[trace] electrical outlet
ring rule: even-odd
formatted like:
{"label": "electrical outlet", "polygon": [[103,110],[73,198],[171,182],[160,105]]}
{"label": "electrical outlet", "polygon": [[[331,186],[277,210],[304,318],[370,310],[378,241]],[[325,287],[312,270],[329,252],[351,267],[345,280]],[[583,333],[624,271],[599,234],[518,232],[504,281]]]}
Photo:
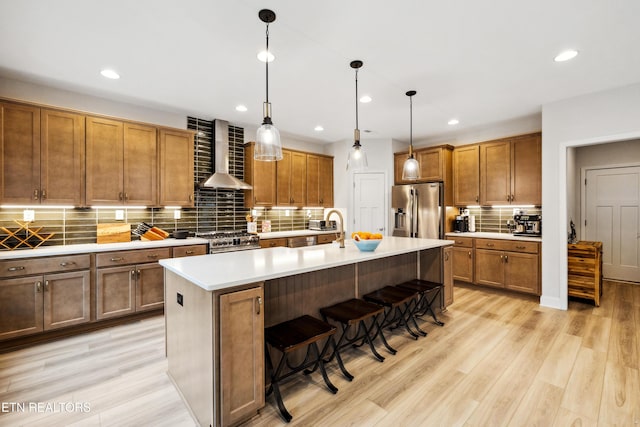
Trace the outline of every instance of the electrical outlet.
{"label": "electrical outlet", "polygon": [[27,222],[31,222],[35,220],[35,212],[34,210],[26,209],[24,210],[23,211],[23,221]]}
{"label": "electrical outlet", "polygon": [[115,210],[115,220],[124,220],[124,210],[120,209],[116,209],[118,210]]}
{"label": "electrical outlet", "polygon": [[183,295],[179,293],[177,293],[177,303],[181,306],[183,306]]}

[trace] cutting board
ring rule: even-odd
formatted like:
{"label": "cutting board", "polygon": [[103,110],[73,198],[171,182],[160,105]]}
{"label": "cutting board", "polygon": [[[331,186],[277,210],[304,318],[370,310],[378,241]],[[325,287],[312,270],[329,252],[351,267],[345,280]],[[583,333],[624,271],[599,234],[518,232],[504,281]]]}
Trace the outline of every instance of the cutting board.
{"label": "cutting board", "polygon": [[131,226],[127,223],[106,223],[102,224],[97,224],[97,244],[107,243],[130,242],[131,240]]}

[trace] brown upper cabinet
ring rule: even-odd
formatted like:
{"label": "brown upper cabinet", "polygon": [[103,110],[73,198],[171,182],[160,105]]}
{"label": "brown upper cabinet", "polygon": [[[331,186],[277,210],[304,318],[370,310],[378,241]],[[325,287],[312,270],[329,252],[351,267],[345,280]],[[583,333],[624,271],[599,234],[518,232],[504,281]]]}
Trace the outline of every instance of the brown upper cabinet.
{"label": "brown upper cabinet", "polygon": [[469,145],[471,146],[456,147],[453,153],[453,197],[455,206],[459,206],[478,205],[480,200],[480,185],[479,146],[477,145]]}
{"label": "brown upper cabinet", "polygon": [[250,142],[245,145],[245,181],[254,187],[250,190],[245,190],[245,207],[259,207],[288,206],[301,207],[305,206],[324,207],[333,207],[333,157],[320,154],[283,149],[283,160],[275,162],[269,161],[257,161],[253,159],[255,142]]}
{"label": "brown upper cabinet", "polygon": [[287,150],[283,150],[283,159],[277,162],[276,166],[277,180],[276,200],[278,206],[289,206],[302,207],[306,205],[307,176],[306,169],[306,154],[301,152]]}
{"label": "brown upper cabinet", "polygon": [[306,160],[307,186],[307,206],[328,207],[333,207],[333,158],[331,157],[311,154],[307,154]]}
{"label": "brown upper cabinet", "polygon": [[0,102],[0,161],[2,168],[0,202],[10,204],[48,204],[81,205],[83,201],[84,149],[84,116],[72,113],[40,108],[36,106],[7,102]]}
{"label": "brown upper cabinet", "polygon": [[159,173],[160,177],[159,194],[159,204],[165,206],[194,207],[194,153],[193,132],[170,129],[160,129],[159,136]]}
{"label": "brown upper cabinet", "polygon": [[394,180],[396,185],[405,184],[431,182],[444,182],[445,205],[451,205],[453,202],[453,193],[452,189],[453,175],[452,160],[453,150],[453,146],[447,145],[414,149],[414,156],[418,162],[420,167],[420,176],[418,180],[414,181],[402,180],[402,172],[405,160],[408,158],[408,152],[395,153],[394,158]]}
{"label": "brown upper cabinet", "polygon": [[253,158],[255,146],[255,142],[249,142],[245,147],[245,181],[253,187],[251,190],[245,190],[245,207],[270,207],[276,204],[276,161],[258,161]]}
{"label": "brown upper cabinet", "polygon": [[541,133],[527,135],[495,141],[480,144],[481,205],[541,205]]}
{"label": "brown upper cabinet", "polygon": [[86,117],[86,205],[104,205],[115,204],[153,206],[157,204],[157,128],[96,117]]}

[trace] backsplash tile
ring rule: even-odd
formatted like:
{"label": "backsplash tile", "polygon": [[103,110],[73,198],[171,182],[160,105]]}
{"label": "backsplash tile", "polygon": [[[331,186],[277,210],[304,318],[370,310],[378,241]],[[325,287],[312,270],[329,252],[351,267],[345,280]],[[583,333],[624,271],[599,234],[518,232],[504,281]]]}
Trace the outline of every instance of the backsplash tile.
{"label": "backsplash tile", "polygon": [[[500,208],[481,207],[477,208],[469,208],[469,214],[475,216],[476,230],[478,232],[510,233],[507,227],[506,221],[513,218],[513,209],[517,207]],[[541,208],[526,208],[525,211],[529,214],[541,214]]]}

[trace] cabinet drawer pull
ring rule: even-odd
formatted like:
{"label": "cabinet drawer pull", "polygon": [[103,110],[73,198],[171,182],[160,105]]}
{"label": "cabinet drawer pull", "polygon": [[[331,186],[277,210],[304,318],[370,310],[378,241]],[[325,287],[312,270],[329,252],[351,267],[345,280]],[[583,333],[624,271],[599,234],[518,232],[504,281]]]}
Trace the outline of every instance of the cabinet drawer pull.
{"label": "cabinet drawer pull", "polygon": [[37,283],[36,281],[36,293],[40,293],[42,288],[42,284],[39,280]]}
{"label": "cabinet drawer pull", "polygon": [[261,312],[262,299],[259,295],[257,298],[256,296],[257,306],[257,310],[256,314],[260,314]]}
{"label": "cabinet drawer pull", "polygon": [[455,244],[463,244],[463,242],[461,241],[455,241]]}
{"label": "cabinet drawer pull", "polygon": [[154,259],[155,259],[159,257],[159,255],[157,254],[150,254],[146,256],[149,258]]}
{"label": "cabinet drawer pull", "polygon": [[12,272],[25,270],[25,267],[23,266],[18,266],[14,267],[10,267],[9,266],[8,271]]}
{"label": "cabinet drawer pull", "polygon": [[486,243],[486,246],[489,247],[493,247],[496,246],[492,243]]}
{"label": "cabinet drawer pull", "polygon": [[187,255],[191,255],[195,253],[195,251],[191,250],[187,250],[186,253]]}
{"label": "cabinet drawer pull", "polygon": [[517,244],[516,249],[525,249],[526,247],[527,246],[518,245]]}
{"label": "cabinet drawer pull", "polygon": [[119,262],[124,260],[124,258],[122,257],[114,257],[116,258],[111,258],[110,261],[115,262]]}
{"label": "cabinet drawer pull", "polygon": [[77,264],[76,263],[72,261],[67,261],[69,262],[62,262],[59,264],[61,267],[65,267],[73,265]]}

